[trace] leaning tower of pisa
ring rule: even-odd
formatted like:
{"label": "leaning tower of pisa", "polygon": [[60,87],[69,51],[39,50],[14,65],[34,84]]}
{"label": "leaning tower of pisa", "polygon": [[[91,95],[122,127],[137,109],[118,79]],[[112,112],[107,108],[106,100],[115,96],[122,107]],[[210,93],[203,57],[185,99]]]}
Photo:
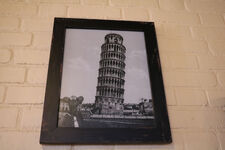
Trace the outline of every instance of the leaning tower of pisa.
{"label": "leaning tower of pisa", "polygon": [[125,73],[125,58],[126,49],[123,45],[123,38],[122,36],[118,34],[110,33],[105,36],[105,41],[103,45],[101,47],[101,53],[99,65],[100,67],[98,72],[97,91],[96,90],[95,106],[97,109],[99,114],[122,114],[123,112],[124,93],[124,89],[125,79],[124,81]]}

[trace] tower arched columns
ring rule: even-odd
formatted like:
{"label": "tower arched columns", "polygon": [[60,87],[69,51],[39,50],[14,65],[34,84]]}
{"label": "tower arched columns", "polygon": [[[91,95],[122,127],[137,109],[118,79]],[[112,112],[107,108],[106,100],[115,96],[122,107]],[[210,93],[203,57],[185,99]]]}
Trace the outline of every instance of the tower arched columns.
{"label": "tower arched columns", "polygon": [[97,87],[96,98],[96,106],[100,106],[98,107],[101,108],[101,113],[104,114],[109,112],[112,113],[122,113],[122,111],[116,111],[115,106],[119,103],[122,108],[122,104],[124,100],[123,98],[124,94],[124,86],[125,80],[124,82],[125,73],[124,68],[125,70],[125,63],[126,55],[125,57],[126,49],[123,45],[123,40],[122,36],[118,34],[110,33],[105,36],[105,43],[102,45],[101,50],[101,55],[99,64],[100,66],[99,70]]}

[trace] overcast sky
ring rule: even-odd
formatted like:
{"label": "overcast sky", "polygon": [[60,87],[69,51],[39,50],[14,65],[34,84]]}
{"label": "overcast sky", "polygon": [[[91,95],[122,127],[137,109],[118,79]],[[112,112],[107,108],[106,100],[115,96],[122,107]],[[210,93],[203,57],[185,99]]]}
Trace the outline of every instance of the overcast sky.
{"label": "overcast sky", "polygon": [[127,49],[126,54],[125,83],[124,103],[138,103],[141,97],[149,99],[152,98],[151,94],[149,77],[147,65],[147,60],[144,36],[144,32],[122,31],[100,30],[72,29],[67,29],[66,32],[65,46],[63,66],[63,71],[61,93],[61,98],[67,96],[69,97],[73,95],[76,96],[84,96],[84,103],[94,103],[96,94],[96,90],[99,65],[100,58],[101,46],[104,42],[104,38],[106,34],[111,33],[116,33],[121,35],[124,39],[123,44]]}

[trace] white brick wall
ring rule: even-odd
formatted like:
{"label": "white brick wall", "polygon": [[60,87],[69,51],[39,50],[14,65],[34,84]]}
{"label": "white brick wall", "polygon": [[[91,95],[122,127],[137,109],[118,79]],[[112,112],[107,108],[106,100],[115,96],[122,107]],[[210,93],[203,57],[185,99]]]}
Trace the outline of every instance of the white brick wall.
{"label": "white brick wall", "polygon": [[94,18],[98,19],[109,18],[120,18],[121,14],[121,12],[119,8],[110,7],[106,6],[102,6],[88,5],[82,6],[84,5],[78,5],[74,6],[70,6],[68,9],[68,17],[85,18]]}
{"label": "white brick wall", "polygon": [[16,83],[20,83],[24,82],[25,78],[25,68],[21,67],[6,67],[2,66],[4,67],[0,67],[0,82],[5,82]]}
{"label": "white brick wall", "polygon": [[17,118],[18,114],[18,110],[17,108],[5,107],[0,107],[0,116],[1,120],[0,124],[0,128],[11,128],[16,127]]}
{"label": "white brick wall", "polygon": [[40,68],[31,68],[28,70],[27,81],[27,82],[32,83],[46,83],[47,77],[47,67],[42,67]]}
{"label": "white brick wall", "polygon": [[35,87],[25,86],[26,87],[20,86],[10,86],[9,88],[8,86],[6,97],[5,99],[6,103],[18,103],[18,104],[22,103],[26,104],[27,103],[43,103],[44,92],[45,88],[41,87],[33,86]]}
{"label": "white brick wall", "polygon": [[48,64],[49,58],[49,52],[47,51],[42,51],[34,50],[36,51],[28,50],[15,50],[14,53],[14,63],[17,64]]}
{"label": "white brick wall", "polygon": [[13,30],[18,28],[19,26],[19,19],[15,17],[1,17],[0,28],[2,30]]}
{"label": "white brick wall", "polygon": [[21,33],[16,32],[18,33],[9,32],[5,33],[7,32],[3,32],[1,33],[0,34],[0,45],[3,46],[8,46],[12,45],[19,46],[26,46],[30,45],[31,41],[31,37],[32,37],[30,33],[25,33],[19,32]]}
{"label": "white brick wall", "polygon": [[[144,150],[225,150],[225,14],[225,0],[21,0],[17,1],[9,0],[7,1],[1,1],[0,8],[0,119],[0,150],[7,150],[89,150],[87,149],[98,150],[131,150],[137,149]],[[71,145],[59,146],[39,145],[39,138],[47,72],[52,32],[53,17],[67,17],[126,20],[155,21],[157,36],[162,67],[170,121],[172,130],[173,143],[169,145],[142,145],[138,146],[130,145],[115,145],[79,146]]]}
{"label": "white brick wall", "polygon": [[1,63],[5,63],[9,62],[11,57],[11,53],[10,50],[6,49],[1,49],[0,52],[0,61]]}
{"label": "white brick wall", "polygon": [[27,108],[23,109],[22,116],[21,125],[23,129],[39,129],[41,126],[42,113],[42,109],[41,108],[37,108],[31,107],[33,108]]}
{"label": "white brick wall", "polygon": [[183,140],[187,141],[186,145],[185,143],[186,149],[195,150],[203,149],[206,150],[214,150],[219,149],[219,144],[216,137],[215,133],[211,132],[189,132],[185,134],[185,139]]}

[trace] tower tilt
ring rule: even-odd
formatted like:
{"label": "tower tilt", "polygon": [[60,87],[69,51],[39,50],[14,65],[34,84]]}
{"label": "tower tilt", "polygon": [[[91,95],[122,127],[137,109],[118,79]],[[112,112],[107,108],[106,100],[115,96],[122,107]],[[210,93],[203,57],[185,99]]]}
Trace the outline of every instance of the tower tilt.
{"label": "tower tilt", "polygon": [[98,77],[96,94],[95,101],[95,106],[98,111],[99,114],[122,114],[123,112],[124,93],[124,89],[125,79],[124,81],[125,73],[125,58],[126,49],[123,45],[123,38],[122,36],[118,34],[110,33],[105,36],[105,42],[101,47],[101,55],[99,63]]}

